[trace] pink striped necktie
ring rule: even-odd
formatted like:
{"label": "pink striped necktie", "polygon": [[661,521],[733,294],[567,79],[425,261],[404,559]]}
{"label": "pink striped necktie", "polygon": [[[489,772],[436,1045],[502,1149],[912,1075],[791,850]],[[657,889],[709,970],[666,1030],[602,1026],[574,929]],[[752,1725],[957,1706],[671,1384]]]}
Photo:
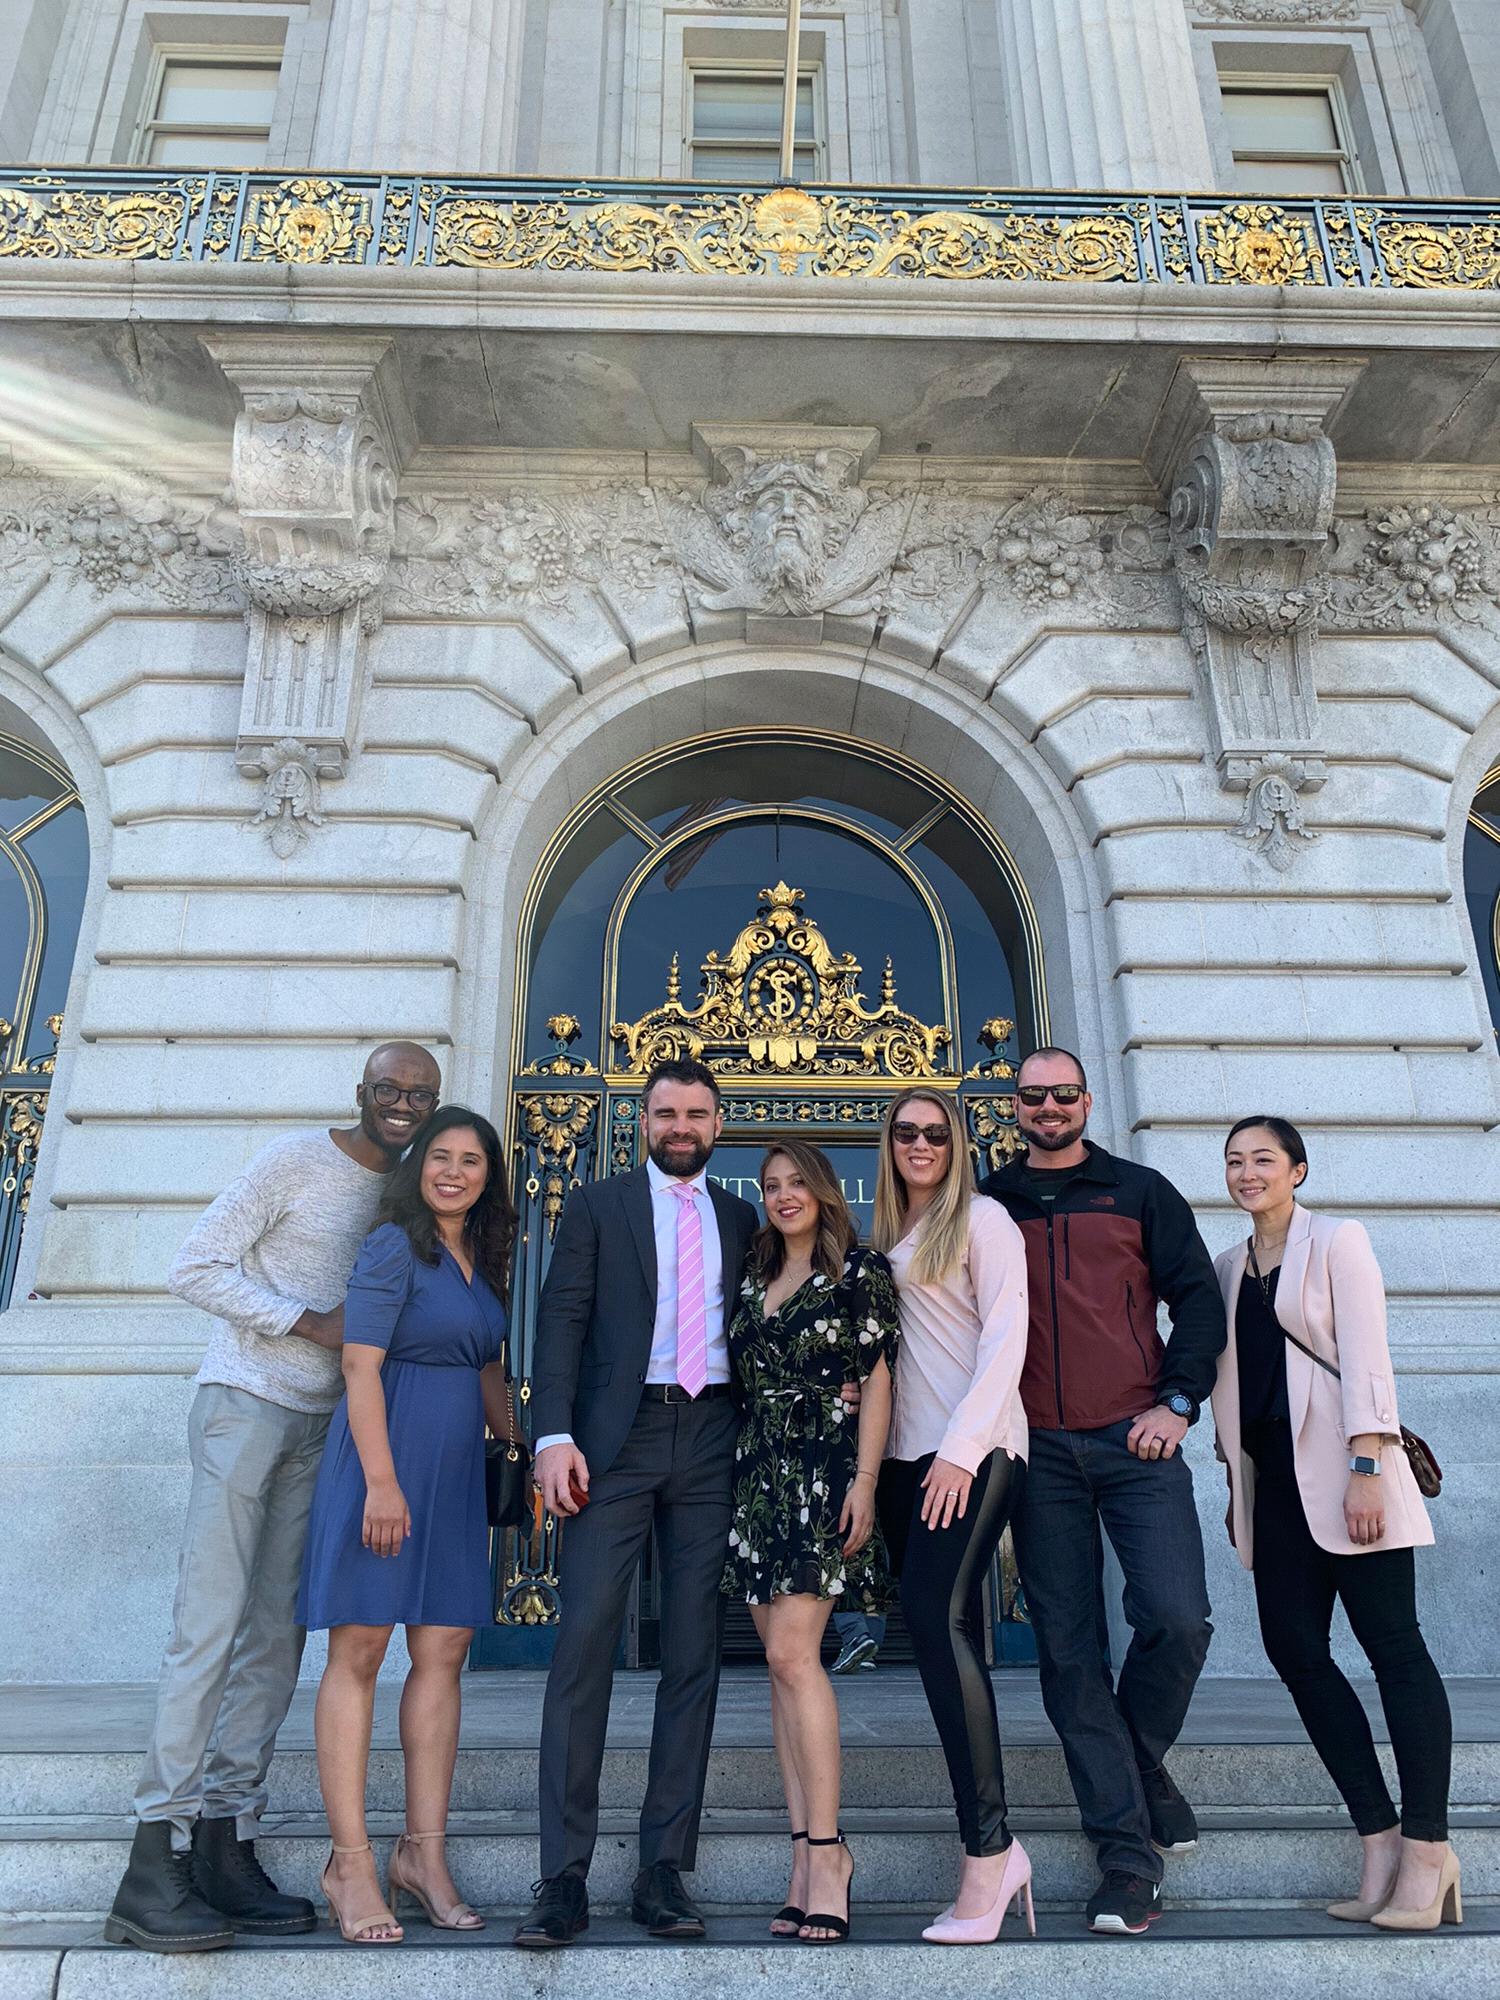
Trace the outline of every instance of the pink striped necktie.
{"label": "pink striped necktie", "polygon": [[678,1183],[673,1190],[680,1203],[677,1225],[677,1377],[679,1385],[696,1399],[708,1381],[705,1284],[702,1227],[692,1187]]}

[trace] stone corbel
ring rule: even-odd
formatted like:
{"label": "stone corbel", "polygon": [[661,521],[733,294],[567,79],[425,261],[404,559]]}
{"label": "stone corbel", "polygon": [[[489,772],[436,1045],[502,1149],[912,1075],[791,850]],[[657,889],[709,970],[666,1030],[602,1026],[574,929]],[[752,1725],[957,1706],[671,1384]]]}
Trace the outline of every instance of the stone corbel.
{"label": "stone corbel", "polygon": [[353,753],[367,674],[367,642],[379,626],[381,591],[392,548],[398,470],[409,453],[412,427],[392,367],[387,339],[258,331],[207,335],[204,343],[244,399],[234,436],[233,492],[244,541],[235,563],[246,604],[249,648],[235,760],[243,776],[264,780],[268,791],[296,766],[316,793],[317,780],[343,776]]}
{"label": "stone corbel", "polygon": [[1357,377],[1361,363],[1226,358],[1183,362],[1152,452],[1158,475],[1171,492],[1170,535],[1186,633],[1200,664],[1210,747],[1223,789],[1245,796],[1244,814],[1234,833],[1252,841],[1271,864],[1284,869],[1314,833],[1304,822],[1301,800],[1323,784],[1315,655],[1318,625],[1325,601],[1338,466],[1326,427]]}

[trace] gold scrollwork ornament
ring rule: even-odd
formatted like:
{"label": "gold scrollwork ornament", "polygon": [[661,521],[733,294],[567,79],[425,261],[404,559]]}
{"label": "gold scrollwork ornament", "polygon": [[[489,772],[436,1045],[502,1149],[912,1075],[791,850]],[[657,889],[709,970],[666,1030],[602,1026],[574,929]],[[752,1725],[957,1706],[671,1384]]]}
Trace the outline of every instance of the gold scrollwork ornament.
{"label": "gold scrollwork ornament", "polygon": [[1373,224],[1374,238],[1389,285],[1430,289],[1488,290],[1500,287],[1500,216],[1483,225],[1441,227],[1425,223],[1376,219]]}
{"label": "gold scrollwork ornament", "polygon": [[134,261],[173,256],[191,197],[187,185],[180,182],[121,195],[61,188],[35,194],[17,186],[0,186],[0,255],[26,258]]}
{"label": "gold scrollwork ornament", "polygon": [[1280,286],[1327,284],[1324,262],[1311,221],[1295,216],[1273,203],[1239,202],[1200,217],[1198,228],[1199,255],[1209,283]]}
{"label": "gold scrollwork ornament", "polygon": [[246,260],[297,264],[364,263],[374,233],[370,196],[326,177],[300,176],[251,193],[241,234],[241,252]]}

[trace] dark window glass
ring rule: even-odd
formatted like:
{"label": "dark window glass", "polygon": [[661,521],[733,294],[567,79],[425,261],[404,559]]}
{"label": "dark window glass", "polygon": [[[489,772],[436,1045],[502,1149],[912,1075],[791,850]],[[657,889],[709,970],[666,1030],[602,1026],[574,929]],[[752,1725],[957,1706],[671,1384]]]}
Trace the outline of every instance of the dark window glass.
{"label": "dark window glass", "polygon": [[71,805],[47,821],[23,840],[23,850],[41,880],[45,902],[44,949],[25,1051],[27,1061],[52,1052],[53,1042],[46,1018],[64,1009],[87,888],[88,844],[85,816],[80,805]]}
{"label": "dark window glass", "polygon": [[1484,980],[1493,1025],[1500,1034],[1500,939],[1497,935],[1497,915],[1500,911],[1500,779],[1485,786],[1476,798],[1466,834],[1464,864],[1466,898]]}
{"label": "dark window glass", "polygon": [[658,767],[620,789],[620,802],[661,834],[690,811],[698,815],[738,804],[787,803],[828,806],[894,839],[938,805],[937,796],[910,778],[851,750],[846,755],[825,745],[772,743],[752,741],[723,745],[683,761]]}
{"label": "dark window glass", "polygon": [[0,830],[9,831],[25,823],[68,788],[37,762],[7,744],[0,742]]}
{"label": "dark window glass", "polygon": [[836,955],[851,951],[862,967],[860,985],[868,1005],[878,1004],[886,955],[893,958],[899,1005],[929,1025],[947,1020],[940,954],[932,919],[916,888],[889,860],[847,833],[785,815],[709,831],[699,843],[689,843],[664,861],[635,895],[620,938],[617,1005],[621,1018],[634,1021],[662,1002],[672,953],[680,954],[683,1002],[691,1007],[699,994],[700,968],[710,950],[726,953],[740,929],[754,917],[760,890],[782,880],[806,892],[800,908],[819,926]]}
{"label": "dark window glass", "polygon": [[550,1048],[544,1022],[558,1011],[575,1015],[583,1031],[575,1049],[597,1063],[601,1050],[602,954],[609,917],[620,887],[646,850],[639,836],[628,831],[612,813],[602,807],[581,827],[549,875],[533,932],[537,941],[527,1002],[525,1061],[547,1054]]}

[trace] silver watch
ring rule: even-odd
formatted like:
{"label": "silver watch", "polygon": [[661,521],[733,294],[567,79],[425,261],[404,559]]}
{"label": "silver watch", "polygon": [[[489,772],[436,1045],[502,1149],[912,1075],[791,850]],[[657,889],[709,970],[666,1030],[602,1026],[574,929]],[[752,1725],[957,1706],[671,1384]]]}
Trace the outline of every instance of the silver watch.
{"label": "silver watch", "polygon": [[1380,1477],[1382,1468],[1380,1459],[1361,1455],[1353,1455],[1349,1461],[1349,1470],[1356,1475]]}

